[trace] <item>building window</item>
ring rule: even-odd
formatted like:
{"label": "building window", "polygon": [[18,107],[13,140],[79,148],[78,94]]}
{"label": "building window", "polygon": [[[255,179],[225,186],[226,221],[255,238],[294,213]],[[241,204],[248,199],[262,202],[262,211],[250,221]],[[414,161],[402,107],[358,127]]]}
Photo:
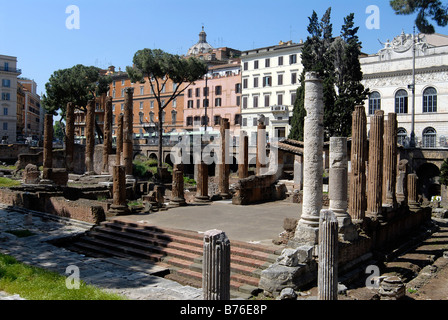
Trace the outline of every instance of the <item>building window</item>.
{"label": "building window", "polygon": [[260,61],[256,60],[254,62],[254,69],[258,69],[259,67],[259,62]]}
{"label": "building window", "polygon": [[154,100],[151,100],[150,103],[150,108],[153,109],[154,109]]}
{"label": "building window", "polygon": [[203,107],[205,108],[209,107],[209,103],[208,99],[203,99]]}
{"label": "building window", "polygon": [[196,97],[200,97],[200,88],[196,88],[196,92],[195,93]]}
{"label": "building window", "polygon": [[143,102],[140,102],[139,105],[140,110],[143,110]]}
{"label": "building window", "polygon": [[141,111],[139,114],[139,119],[140,123],[143,123],[143,114]]}
{"label": "building window", "polygon": [[408,94],[406,90],[401,89],[401,90],[398,91],[395,96],[395,113],[399,114],[403,114],[408,113]]}
{"label": "building window", "polygon": [[199,116],[195,116],[194,119],[194,126],[198,126],[200,125],[201,117]]}
{"label": "building window", "polygon": [[142,85],[140,88],[140,95],[144,95],[144,88]]}
{"label": "building window", "polygon": [[248,88],[248,79],[246,78],[244,79],[243,80],[243,88],[246,89]]}
{"label": "building window", "polygon": [[380,110],[381,108],[381,96],[377,91],[373,92],[369,95],[369,115],[374,115],[375,111],[376,110]]}
{"label": "building window", "polygon": [[112,110],[114,113],[115,109],[115,104],[113,104],[112,106]]}
{"label": "building window", "polygon": [[4,71],[9,71],[9,64],[10,63],[6,62],[4,64]]}
{"label": "building window", "polygon": [[222,103],[222,99],[220,98],[215,98],[215,107],[221,107]]}
{"label": "building window", "polygon": [[241,96],[237,96],[236,99],[236,104],[238,107],[241,106]]}
{"label": "building window", "polygon": [[398,128],[397,131],[397,143],[400,145],[404,146],[406,145],[407,133],[406,129],[402,128]]}
{"label": "building window", "polygon": [[2,93],[2,100],[10,100],[10,93]]}
{"label": "building window", "polygon": [[121,85],[124,86],[125,85],[125,81],[123,78],[121,81]]}
{"label": "building window", "polygon": [[283,105],[283,96],[284,95],[280,94],[276,97],[278,98],[277,104],[279,105]]}
{"label": "building window", "polygon": [[193,124],[193,117],[189,116],[188,118],[187,116],[187,120],[186,125],[188,126],[192,126]]}
{"label": "building window", "polygon": [[266,68],[270,67],[270,59],[268,58],[266,59],[265,60],[265,66]]}
{"label": "building window", "polygon": [[247,109],[248,105],[248,97],[243,97],[242,99],[243,103],[242,105],[243,109]]}
{"label": "building window", "polygon": [[122,102],[121,107],[121,111],[124,111],[124,104]]}
{"label": "building window", "polygon": [[258,121],[257,118],[252,118],[253,123],[252,124],[253,126],[257,126],[258,125]]}
{"label": "building window", "polygon": [[283,85],[283,74],[279,74],[278,77],[278,84],[279,86]]}
{"label": "building window", "polygon": [[200,108],[200,99],[197,99],[196,102],[196,108]]}
{"label": "building window", "polygon": [[296,100],[297,98],[297,94],[296,92],[292,92],[291,95],[291,105],[295,105]]}
{"label": "building window", "polygon": [[266,76],[264,77],[263,78],[263,87],[270,87],[272,84],[272,77],[270,76]]}
{"label": "building window", "polygon": [[244,62],[244,69],[245,71],[248,70],[248,62]]}
{"label": "building window", "polygon": [[237,125],[241,125],[241,115],[239,114],[235,114],[234,120],[234,124]]}
{"label": "building window", "polygon": [[278,65],[281,66],[283,65],[283,56],[279,56],[281,57],[278,57]]}
{"label": "building window", "polygon": [[247,118],[243,118],[242,121],[242,126],[245,127],[247,126]]}
{"label": "building window", "polygon": [[217,95],[221,95],[222,93],[222,86],[216,86],[215,89],[215,94]]}
{"label": "building window", "polygon": [[121,97],[124,97],[124,89],[122,89],[121,92]]}
{"label": "building window", "polygon": [[290,64],[294,64],[297,63],[297,54],[293,54],[289,56]]}
{"label": "building window", "polygon": [[188,89],[188,98],[192,98],[192,89]]}
{"label": "building window", "polygon": [[435,88],[431,87],[426,89],[425,89],[423,93],[423,112],[426,113],[437,112],[437,92]]}
{"label": "building window", "polygon": [[176,125],[177,119],[177,113],[176,111],[172,111],[171,113],[172,119],[172,125]]}
{"label": "building window", "polygon": [[253,99],[253,106],[254,108],[258,108],[258,96],[254,96]]}
{"label": "building window", "polygon": [[187,105],[187,107],[188,109],[192,109],[193,107],[193,100],[188,100]]}
{"label": "building window", "polygon": [[112,93],[112,97],[115,98],[116,96],[116,90],[114,89]]}
{"label": "building window", "polygon": [[237,83],[235,86],[235,93],[237,94],[241,93],[242,88],[241,87],[241,83]]}
{"label": "building window", "polygon": [[297,82],[297,73],[292,73],[291,76],[291,84],[296,84]]}
{"label": "building window", "polygon": [[265,107],[269,107],[270,105],[270,95],[265,95],[264,98],[265,103],[264,104]]}
{"label": "building window", "polygon": [[2,86],[5,87],[10,87],[10,83],[12,82],[8,79],[3,79],[2,82]]}
{"label": "building window", "polygon": [[177,98],[173,100],[172,101],[172,108],[175,108],[173,109],[177,108]]}
{"label": "building window", "polygon": [[9,108],[5,107],[3,109],[3,114],[4,116],[8,116],[8,109]]}
{"label": "building window", "polygon": [[254,86],[253,84],[254,88],[257,88],[258,86],[258,77],[254,77],[253,81],[254,79]]}
{"label": "building window", "polygon": [[422,139],[423,137],[422,146],[425,148],[435,148],[436,146],[436,130],[430,126],[423,131],[423,134]]}
{"label": "building window", "polygon": [[7,131],[8,129],[8,124],[9,123],[5,122],[3,124],[3,130]]}
{"label": "building window", "polygon": [[154,121],[154,113],[152,111],[149,113],[150,121],[151,122],[153,123]]}
{"label": "building window", "polygon": [[201,125],[208,125],[209,123],[209,117],[207,116],[202,116],[201,119]]}
{"label": "building window", "polygon": [[214,118],[214,125],[219,125],[220,123],[221,116],[219,115],[215,115]]}

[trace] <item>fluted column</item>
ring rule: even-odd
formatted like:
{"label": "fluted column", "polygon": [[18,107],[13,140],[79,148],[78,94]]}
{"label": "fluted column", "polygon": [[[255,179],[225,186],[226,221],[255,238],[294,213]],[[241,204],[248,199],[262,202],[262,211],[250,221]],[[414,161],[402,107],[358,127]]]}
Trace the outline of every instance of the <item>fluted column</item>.
{"label": "fluted column", "polygon": [[366,204],[366,172],[367,150],[367,133],[366,128],[367,122],[365,110],[364,106],[358,105],[352,115],[352,132],[351,155],[351,172],[349,198],[349,213],[353,222],[360,222],[365,218]]}
{"label": "fluted column", "polygon": [[318,263],[318,300],[337,300],[338,288],[338,221],[332,210],[322,210],[320,219],[319,236]]}
{"label": "fluted column", "polygon": [[393,207],[396,206],[397,201],[396,196],[397,165],[397,117],[396,113],[389,113],[388,118],[385,122],[384,131],[384,147],[383,170],[383,192],[382,190],[383,197],[382,199],[383,203],[389,205]]}
{"label": "fluted column", "polygon": [[204,300],[230,300],[230,242],[225,233],[219,230],[209,230],[204,234],[202,279],[203,297]]}
{"label": "fluted column", "polygon": [[74,112],[74,105],[72,102],[68,102],[66,110],[66,129],[65,150],[65,154],[66,168],[68,172],[73,172],[74,168],[74,128],[75,130],[74,123],[75,119]]}
{"label": "fluted column", "polygon": [[382,174],[383,166],[383,144],[384,122],[384,112],[381,110],[376,110],[374,115],[371,119],[370,131],[369,148],[368,178],[367,203],[367,213],[374,218],[381,215],[382,205],[382,182],[383,172]]}
{"label": "fluted column", "polygon": [[88,101],[87,107],[86,122],[86,155],[85,157],[86,173],[90,175],[94,173],[94,158],[95,136],[95,100],[93,99]]}
{"label": "fluted column", "polygon": [[248,177],[249,176],[248,171],[249,164],[248,163],[248,143],[249,141],[246,132],[242,131],[240,131],[239,150],[238,171],[238,173],[239,179],[243,179]]}
{"label": "fluted column", "polygon": [[106,100],[105,107],[104,122],[103,129],[104,133],[103,154],[103,173],[109,173],[109,154],[111,154],[112,146],[112,97],[107,97]]}
{"label": "fluted column", "polygon": [[229,158],[228,153],[229,155],[229,132],[230,126],[229,119],[221,118],[220,133],[221,140],[220,153],[220,162],[218,165],[218,188],[219,196],[224,199],[230,198],[229,185],[229,177],[230,171]]}
{"label": "fluted column", "polygon": [[133,176],[133,168],[132,164],[133,158],[133,96],[134,88],[129,87],[125,89],[124,121],[123,132],[123,159],[124,165],[126,169],[126,176]]}
{"label": "fluted column", "polygon": [[304,122],[304,177],[303,190],[302,213],[296,229],[294,241],[298,244],[306,244],[313,245],[317,243],[318,239],[319,217],[322,206],[323,194],[323,143],[324,139],[323,120],[324,111],[323,96],[323,85],[316,72],[308,72],[305,76],[305,108],[307,112]]}

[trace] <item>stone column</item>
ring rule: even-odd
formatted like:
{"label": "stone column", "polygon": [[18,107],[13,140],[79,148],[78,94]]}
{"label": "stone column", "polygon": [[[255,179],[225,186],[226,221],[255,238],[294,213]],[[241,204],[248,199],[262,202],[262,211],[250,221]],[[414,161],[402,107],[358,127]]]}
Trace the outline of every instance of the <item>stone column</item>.
{"label": "stone column", "polygon": [[173,172],[172,193],[170,203],[170,205],[175,206],[182,206],[186,205],[186,203],[184,195],[184,189],[183,170],[179,169],[182,166],[178,166],[173,168]]}
{"label": "stone column", "polygon": [[295,155],[294,158],[294,189],[301,190],[303,186],[303,156],[301,155]]}
{"label": "stone column", "polygon": [[202,278],[203,300],[230,300],[230,242],[225,233],[219,230],[209,230],[204,234],[203,257]]}
{"label": "stone column", "polygon": [[94,157],[95,135],[95,100],[93,99],[88,102],[87,106],[86,121],[86,153],[85,160],[86,170],[86,174],[90,175],[94,174]]}
{"label": "stone column", "polygon": [[398,166],[398,172],[396,186],[396,194],[397,202],[401,204],[407,204],[408,196],[407,185],[408,165],[408,161],[407,159],[403,159],[399,161]]}
{"label": "stone column", "polygon": [[259,122],[257,128],[257,138],[256,159],[256,175],[260,175],[264,174],[264,169],[266,166],[267,161],[266,160],[266,126],[263,122]]}
{"label": "stone column", "polygon": [[371,119],[370,131],[369,148],[368,178],[367,199],[367,212],[371,217],[375,218],[381,215],[382,207],[382,186],[383,154],[383,144],[384,122],[384,111],[380,110],[376,110],[374,115]]}
{"label": "stone column", "polygon": [[335,215],[338,221],[340,235],[344,240],[351,241],[356,239],[358,235],[355,228],[352,223],[351,218],[347,211],[348,204],[347,199],[348,187],[347,183],[348,179],[347,141],[347,138],[343,137],[330,137],[329,160],[329,208]]}
{"label": "stone column", "polygon": [[318,300],[337,300],[338,288],[338,221],[332,210],[322,210],[321,214],[319,232],[318,266]]}
{"label": "stone column", "polygon": [[104,133],[103,154],[103,173],[109,173],[109,154],[111,154],[112,146],[112,97],[107,97],[106,100],[105,107],[104,124],[103,129]]}
{"label": "stone column", "polygon": [[125,166],[115,165],[113,168],[113,203],[108,211],[108,215],[114,216],[127,214],[129,211],[126,201],[126,187]]}
{"label": "stone column", "polygon": [[42,177],[44,179],[39,182],[42,184],[51,183],[51,178],[53,163],[53,114],[45,114],[44,125],[44,132],[43,155],[43,172]]}
{"label": "stone column", "polygon": [[124,120],[124,116],[123,114],[119,114],[117,122],[117,126],[116,145],[116,165],[120,165],[122,161],[121,161],[123,150],[123,130]]}
{"label": "stone column", "polygon": [[74,168],[74,128],[75,130],[74,123],[75,119],[74,110],[74,105],[72,102],[68,102],[66,110],[66,126],[65,149],[65,154],[66,168],[68,172],[73,172]]}
{"label": "stone column", "polygon": [[396,194],[397,164],[397,117],[396,113],[389,113],[388,118],[385,122],[384,131],[384,147],[383,170],[383,189],[382,193],[383,195],[382,199],[383,203],[393,207],[397,205]]}
{"label": "stone column", "polygon": [[349,197],[349,213],[353,222],[359,223],[364,219],[366,208],[366,176],[367,146],[367,133],[366,128],[367,122],[365,110],[364,106],[358,105],[352,115],[352,132],[351,155],[351,173]]}
{"label": "stone column", "polygon": [[241,131],[240,130],[239,150],[238,171],[239,179],[243,179],[248,177],[249,176],[248,171],[249,165],[248,152],[249,142],[249,138],[246,133],[247,132]]}
{"label": "stone column", "polygon": [[124,165],[126,169],[126,176],[133,176],[133,168],[132,164],[133,160],[133,96],[134,88],[129,87],[125,89],[124,121],[123,132],[123,157]]}
{"label": "stone column", "polygon": [[414,174],[408,174],[407,178],[408,194],[408,205],[411,207],[416,207],[419,205],[418,202],[418,196],[417,185],[418,177],[417,175],[413,173]]}
{"label": "stone column", "polygon": [[323,85],[316,72],[308,72],[305,76],[305,108],[307,112],[304,122],[304,181],[303,190],[302,213],[301,217],[298,223],[293,241],[297,244],[302,245],[312,245],[317,244],[318,239],[319,221],[319,217],[322,206],[323,194],[323,144],[324,140],[323,119],[324,112],[323,97]]}
{"label": "stone column", "polygon": [[202,161],[198,164],[196,164],[197,170],[198,171],[197,188],[195,199],[195,202],[203,203],[206,202],[210,202],[210,198],[208,194],[208,168],[207,164]]}
{"label": "stone column", "polygon": [[227,199],[231,198],[229,190],[229,184],[230,166],[228,162],[230,161],[228,154],[229,154],[229,133],[230,125],[229,120],[225,118],[221,118],[220,133],[221,138],[220,155],[220,162],[218,165],[218,177],[219,175],[218,182],[218,188],[219,196],[223,199]]}

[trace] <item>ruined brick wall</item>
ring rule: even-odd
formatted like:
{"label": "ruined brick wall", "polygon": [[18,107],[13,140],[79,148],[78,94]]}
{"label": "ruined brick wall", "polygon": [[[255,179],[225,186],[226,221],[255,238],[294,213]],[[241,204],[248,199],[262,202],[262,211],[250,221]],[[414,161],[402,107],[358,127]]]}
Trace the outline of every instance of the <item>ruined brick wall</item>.
{"label": "ruined brick wall", "polygon": [[48,199],[47,200],[45,206],[45,212],[59,216],[77,220],[84,221],[91,223],[99,223],[101,219],[101,213],[98,213],[98,207],[102,208],[103,212],[107,212],[107,204],[103,202],[91,200],[81,199],[74,201],[70,201],[62,197],[53,197]]}
{"label": "ruined brick wall", "polygon": [[245,205],[267,201],[276,200],[276,189],[275,187],[276,179],[275,175],[263,175],[259,176],[251,176],[247,178],[239,180],[235,187],[235,193],[231,202],[236,205]]}

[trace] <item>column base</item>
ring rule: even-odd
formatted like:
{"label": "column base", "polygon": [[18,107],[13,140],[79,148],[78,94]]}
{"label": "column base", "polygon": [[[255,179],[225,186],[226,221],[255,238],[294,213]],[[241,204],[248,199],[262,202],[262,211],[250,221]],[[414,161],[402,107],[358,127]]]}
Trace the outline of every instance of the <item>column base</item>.
{"label": "column base", "polygon": [[295,247],[299,247],[304,245],[308,245],[313,246],[318,244],[318,241],[319,227],[314,227],[303,224],[299,223],[295,231],[295,235],[293,239],[288,242],[288,246]]}
{"label": "column base", "polygon": [[169,205],[173,207],[186,206],[187,204],[185,200],[186,199],[176,198],[171,200],[170,199]]}
{"label": "column base", "polygon": [[130,211],[127,205],[111,205],[109,210],[107,213],[108,216],[118,216],[130,214]]}
{"label": "column base", "polygon": [[41,179],[38,184],[41,185],[53,185],[55,184],[54,181],[53,181],[49,179]]}
{"label": "column base", "polygon": [[194,202],[199,203],[207,203],[211,202],[211,200],[209,196],[196,196],[194,200]]}

